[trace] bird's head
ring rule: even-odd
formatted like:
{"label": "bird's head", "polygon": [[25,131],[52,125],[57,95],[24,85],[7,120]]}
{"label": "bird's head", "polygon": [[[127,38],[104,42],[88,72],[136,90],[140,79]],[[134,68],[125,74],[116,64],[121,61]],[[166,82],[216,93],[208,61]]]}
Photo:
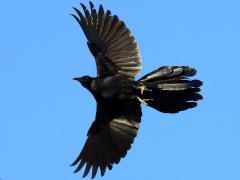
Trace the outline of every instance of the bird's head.
{"label": "bird's head", "polygon": [[75,80],[81,83],[82,85],[83,86],[88,89],[90,88],[91,83],[93,79],[92,77],[88,76],[83,76],[81,77],[77,77],[72,79]]}

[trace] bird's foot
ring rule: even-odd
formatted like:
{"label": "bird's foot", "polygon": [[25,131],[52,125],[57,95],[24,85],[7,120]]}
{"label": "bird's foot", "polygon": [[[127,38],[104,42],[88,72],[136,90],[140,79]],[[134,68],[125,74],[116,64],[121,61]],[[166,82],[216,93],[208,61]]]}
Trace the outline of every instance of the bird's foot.
{"label": "bird's foot", "polygon": [[138,97],[136,98],[142,103],[146,105],[148,105],[147,101],[148,102],[149,101],[153,101],[153,99],[142,99]]}
{"label": "bird's foot", "polygon": [[145,87],[143,86],[139,86],[138,89],[140,89],[140,94],[141,92],[142,96],[145,89]]}

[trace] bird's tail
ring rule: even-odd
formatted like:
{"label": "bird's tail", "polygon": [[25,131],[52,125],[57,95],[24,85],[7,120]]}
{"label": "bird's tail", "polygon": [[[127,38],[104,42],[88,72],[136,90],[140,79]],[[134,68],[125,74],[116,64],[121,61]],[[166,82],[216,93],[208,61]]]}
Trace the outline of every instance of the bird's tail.
{"label": "bird's tail", "polygon": [[188,78],[196,75],[196,69],[186,66],[164,66],[144,76],[138,80],[139,86],[141,90],[139,97],[148,105],[159,111],[167,113],[175,113],[197,106],[197,101],[203,98],[199,93],[201,84],[203,83],[199,80],[192,80]]}

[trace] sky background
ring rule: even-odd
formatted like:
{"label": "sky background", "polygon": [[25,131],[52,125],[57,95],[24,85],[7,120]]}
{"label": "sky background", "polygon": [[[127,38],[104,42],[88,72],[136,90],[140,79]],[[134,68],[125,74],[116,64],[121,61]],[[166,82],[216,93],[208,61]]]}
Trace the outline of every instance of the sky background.
{"label": "sky background", "polygon": [[[142,106],[143,112],[142,122],[138,135],[132,148],[124,159],[102,178],[98,174],[96,179],[113,180],[132,179],[144,180],[148,179],[167,180],[240,180],[240,119],[239,115],[240,87],[239,83],[240,49],[240,0],[171,0],[167,1],[159,0],[144,0],[138,1],[120,0],[102,0],[94,2],[97,6],[101,3],[107,8],[124,20],[135,36],[139,45],[143,61],[143,70],[139,77],[163,65],[187,65],[195,67],[198,71],[197,77],[203,81],[202,93],[204,100],[200,102],[197,108],[173,115],[160,113],[146,106]],[[95,101],[89,92],[71,78],[87,74],[95,76],[96,72],[94,60],[87,47],[85,38],[79,26],[69,14],[73,12],[72,6],[80,7],[79,3],[84,1],[43,0],[39,1],[23,0],[19,1],[7,0],[0,3],[0,128],[0,180],[74,180],[81,179],[83,172],[76,174],[72,173],[75,168],[69,166],[75,159],[79,153],[86,139],[86,133],[95,116]]]}

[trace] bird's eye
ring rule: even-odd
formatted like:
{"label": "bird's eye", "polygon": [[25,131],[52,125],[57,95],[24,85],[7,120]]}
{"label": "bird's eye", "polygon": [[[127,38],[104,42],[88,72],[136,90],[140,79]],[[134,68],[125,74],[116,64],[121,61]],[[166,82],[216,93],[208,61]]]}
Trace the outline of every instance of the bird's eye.
{"label": "bird's eye", "polygon": [[90,77],[89,76],[85,76],[82,78],[86,81],[89,81],[90,79]]}

